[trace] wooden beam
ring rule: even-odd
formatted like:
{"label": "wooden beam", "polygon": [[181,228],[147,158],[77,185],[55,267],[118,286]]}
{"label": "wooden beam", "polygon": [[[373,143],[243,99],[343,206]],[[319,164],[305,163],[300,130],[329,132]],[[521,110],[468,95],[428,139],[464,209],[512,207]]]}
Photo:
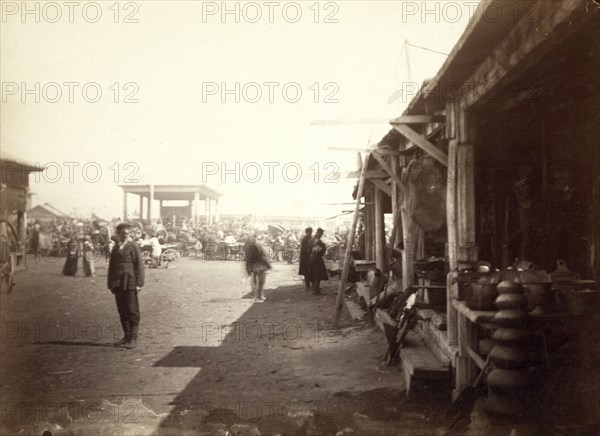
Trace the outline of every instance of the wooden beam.
{"label": "wooden beam", "polygon": [[445,123],[446,119],[445,115],[404,115],[394,119],[389,122],[393,125],[398,124],[418,124],[441,123]]}
{"label": "wooden beam", "polygon": [[398,186],[398,187],[403,194],[407,191],[405,187],[404,184],[398,175],[394,172],[383,158],[383,157],[378,154],[377,150],[373,150],[372,155],[378,162],[384,170],[392,179]]}
{"label": "wooden beam", "polygon": [[352,249],[358,221],[362,195],[365,184],[365,176],[369,154],[366,154],[362,168],[362,175],[359,182],[357,197],[351,229],[347,238],[347,247],[344,258],[336,302],[334,317],[334,324],[338,325],[343,304],[343,298],[345,294],[345,290],[350,267],[352,253]]}
{"label": "wooden beam", "polygon": [[392,193],[390,185],[379,179],[372,179],[371,182],[372,183],[380,190],[387,195],[391,197]]}
{"label": "wooden beam", "polygon": [[500,83],[506,81],[511,81],[527,71],[530,66],[557,47],[557,45],[575,32],[584,19],[576,19],[579,12],[583,18],[586,12],[586,3],[579,0],[563,0],[559,2],[539,2],[531,8],[527,18],[516,24],[504,39],[466,82],[462,94],[461,104],[462,108],[467,109],[481,102],[495,91]]}
{"label": "wooden beam", "polygon": [[399,156],[401,152],[393,150],[385,149],[378,148],[377,151],[380,155],[386,155]]}
{"label": "wooden beam", "polygon": [[433,157],[435,159],[442,164],[447,167],[448,165],[448,156],[425,138],[425,137],[418,133],[407,125],[405,124],[398,124],[393,126],[397,131],[407,138]]}
{"label": "wooden beam", "polygon": [[[385,171],[377,170],[367,170],[365,174],[365,178],[368,179],[381,179],[389,177],[389,176]],[[346,178],[357,178],[361,177],[362,172],[358,171],[355,171],[347,173]]]}

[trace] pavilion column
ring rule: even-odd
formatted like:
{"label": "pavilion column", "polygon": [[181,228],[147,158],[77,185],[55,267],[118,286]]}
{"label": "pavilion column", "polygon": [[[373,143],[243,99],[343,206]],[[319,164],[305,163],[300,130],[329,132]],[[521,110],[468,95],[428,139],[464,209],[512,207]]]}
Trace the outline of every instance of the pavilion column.
{"label": "pavilion column", "polygon": [[[148,219],[151,223],[152,221],[152,205],[154,197],[154,186],[151,184],[150,183],[149,190],[150,188],[150,193],[148,203]],[[162,200],[161,202],[161,208],[162,206]]]}
{"label": "pavilion column", "polygon": [[140,220],[143,220],[144,218],[144,197],[141,193],[139,196],[139,214]]}
{"label": "pavilion column", "polygon": [[209,224],[213,224],[212,213],[212,200],[210,197],[208,200],[208,220]]}
{"label": "pavilion column", "polygon": [[209,221],[208,212],[209,208],[208,201],[209,203],[209,199],[207,196],[204,201],[204,207],[205,223],[207,223],[208,225]]}
{"label": "pavilion column", "polygon": [[193,215],[195,229],[199,227],[199,207],[200,195],[197,191],[194,195],[194,200]]}
{"label": "pavilion column", "polygon": [[219,198],[215,199],[215,222],[218,223],[219,223],[220,219],[219,212]]}
{"label": "pavilion column", "polygon": [[127,219],[128,214],[127,207],[127,191],[124,190],[123,193],[123,221],[126,221]]}

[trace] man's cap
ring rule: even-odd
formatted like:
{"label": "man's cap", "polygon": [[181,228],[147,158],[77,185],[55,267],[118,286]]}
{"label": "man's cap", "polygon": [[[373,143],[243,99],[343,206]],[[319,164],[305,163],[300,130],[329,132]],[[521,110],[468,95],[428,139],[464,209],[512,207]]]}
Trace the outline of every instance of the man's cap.
{"label": "man's cap", "polygon": [[130,229],[131,227],[132,226],[128,223],[120,223],[116,228],[117,232],[118,232],[125,229]]}
{"label": "man's cap", "polygon": [[313,228],[312,230],[312,227],[308,227],[304,230],[307,232],[312,232]]}
{"label": "man's cap", "polygon": [[318,228],[316,232],[316,233],[321,234],[325,233],[323,232],[325,231],[321,228]]}

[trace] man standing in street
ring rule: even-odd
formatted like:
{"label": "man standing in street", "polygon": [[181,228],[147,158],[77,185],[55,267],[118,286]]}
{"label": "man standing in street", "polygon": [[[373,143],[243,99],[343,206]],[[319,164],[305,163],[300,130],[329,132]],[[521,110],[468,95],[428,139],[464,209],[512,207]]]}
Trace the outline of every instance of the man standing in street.
{"label": "man standing in street", "polygon": [[308,271],[310,251],[311,247],[310,248],[309,242],[312,238],[312,227],[307,227],[305,230],[305,234],[302,239],[300,245],[300,249],[299,270],[298,274],[304,276],[305,288],[307,291],[310,290],[310,281],[308,277]]}
{"label": "man standing in street", "polygon": [[309,260],[309,278],[312,284],[312,290],[313,294],[318,295],[322,294],[320,287],[320,280],[328,280],[328,275],[323,258],[326,252],[326,247],[324,243],[321,239],[324,233],[324,229],[318,228],[314,237],[309,242],[310,249]]}
{"label": "man standing in street", "polygon": [[123,345],[128,348],[133,348],[137,347],[138,329],[140,318],[138,298],[138,293],[144,285],[144,267],[139,247],[129,238],[130,224],[122,223],[117,226],[118,241],[112,249],[109,263],[107,285],[115,297],[121,323],[124,333],[124,337],[114,345]]}

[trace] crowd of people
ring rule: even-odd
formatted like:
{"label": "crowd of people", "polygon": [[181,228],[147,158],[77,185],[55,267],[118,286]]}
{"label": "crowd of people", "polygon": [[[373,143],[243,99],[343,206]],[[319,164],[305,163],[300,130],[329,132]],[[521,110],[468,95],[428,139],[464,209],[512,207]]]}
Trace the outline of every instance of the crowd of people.
{"label": "crowd of people", "polygon": [[[275,262],[285,261],[290,264],[298,261],[302,230],[297,227],[286,229],[279,225],[260,227],[236,220],[232,222],[226,220],[217,224],[202,224],[196,229],[185,218],[176,224],[168,219],[164,221],[159,219],[151,223],[140,221],[131,222],[131,237],[150,250],[153,256],[160,256],[161,247],[167,245],[177,245],[181,253],[185,255],[191,252],[208,260],[217,259],[226,260],[236,258],[241,258],[243,246],[250,240],[255,240],[265,248],[265,252],[270,261]],[[84,252],[88,258],[94,253],[96,261],[102,257],[107,261],[112,246],[116,237],[116,228],[123,222],[119,219],[108,221],[97,219],[78,219],[72,218],[41,223],[37,221],[32,222],[27,226],[28,247],[29,251],[44,256],[81,256]],[[323,241],[329,248],[345,243],[348,231],[344,226],[323,236]],[[88,271],[90,276],[95,273]]]}

